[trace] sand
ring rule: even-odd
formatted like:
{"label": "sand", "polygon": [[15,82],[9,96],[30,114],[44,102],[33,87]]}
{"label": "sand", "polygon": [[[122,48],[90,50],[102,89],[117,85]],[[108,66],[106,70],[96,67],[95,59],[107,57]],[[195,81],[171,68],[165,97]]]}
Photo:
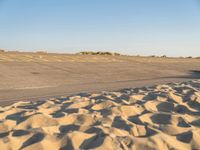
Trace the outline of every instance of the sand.
{"label": "sand", "polygon": [[170,82],[180,82],[188,80],[199,79],[200,77],[200,59],[190,58],[171,58],[149,57],[123,56],[106,56],[84,55],[56,54],[25,53],[14,52],[5,52],[0,54],[0,106],[11,104],[16,101],[25,100],[31,100],[46,99],[52,97],[64,96],[76,93],[85,92],[90,92],[111,91],[126,88],[149,86],[156,84],[164,84]]}
{"label": "sand", "polygon": [[176,83],[171,83],[140,88],[132,88],[114,91],[110,92],[108,91],[92,93],[83,93],[66,97],[53,98],[42,101],[27,102],[21,101],[5,107],[0,107],[0,149],[5,150],[13,150],[24,149],[28,150],[43,149],[48,150],[52,149],[56,150],[73,149],[104,149],[108,150],[133,149],[133,150],[160,149],[164,150],[171,149],[179,149],[183,150],[194,149],[200,149],[200,80],[193,80],[188,82]]}

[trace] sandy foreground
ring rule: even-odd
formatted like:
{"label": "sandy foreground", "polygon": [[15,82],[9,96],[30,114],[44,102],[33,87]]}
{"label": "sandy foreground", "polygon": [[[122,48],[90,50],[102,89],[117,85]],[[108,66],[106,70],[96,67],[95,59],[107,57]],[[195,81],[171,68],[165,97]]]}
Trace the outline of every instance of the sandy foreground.
{"label": "sandy foreground", "polygon": [[126,89],[110,92],[106,91],[97,93],[84,93],[67,97],[53,98],[44,101],[26,102],[18,102],[12,105],[4,107],[0,107],[0,149],[5,150],[15,150],[19,149],[36,150],[44,149],[48,150],[53,149],[65,150],[63,149],[104,149],[108,150],[129,149],[164,149],[200,149],[200,79],[186,82],[166,84],[140,88]]}

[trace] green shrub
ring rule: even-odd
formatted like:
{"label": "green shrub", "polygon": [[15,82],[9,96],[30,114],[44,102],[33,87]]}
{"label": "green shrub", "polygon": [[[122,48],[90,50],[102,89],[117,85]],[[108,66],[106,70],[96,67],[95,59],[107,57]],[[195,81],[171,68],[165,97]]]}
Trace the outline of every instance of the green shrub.
{"label": "green shrub", "polygon": [[37,54],[47,54],[47,52],[45,51],[36,51]]}
{"label": "green shrub", "polygon": [[163,58],[164,58],[168,57],[165,55],[160,56]]}
{"label": "green shrub", "polygon": [[83,52],[79,52],[78,54],[85,55],[109,55],[116,56],[120,56],[120,54],[115,52],[114,53],[110,52],[105,52],[97,51],[99,52],[87,51],[81,51]]}

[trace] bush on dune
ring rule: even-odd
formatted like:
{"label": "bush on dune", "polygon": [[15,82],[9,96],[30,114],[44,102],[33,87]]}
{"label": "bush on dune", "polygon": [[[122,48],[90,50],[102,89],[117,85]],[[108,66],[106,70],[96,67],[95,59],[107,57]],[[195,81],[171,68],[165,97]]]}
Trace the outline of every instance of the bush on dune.
{"label": "bush on dune", "polygon": [[108,55],[115,56],[119,56],[122,54],[117,53],[113,52],[115,53],[109,52],[105,52],[97,51],[99,52],[87,51],[81,51],[83,52],[79,52],[78,54],[85,55]]}
{"label": "bush on dune", "polygon": [[163,58],[167,58],[167,56],[165,55],[160,56]]}
{"label": "bush on dune", "polygon": [[5,50],[1,49],[0,48],[0,53],[5,52]]}
{"label": "bush on dune", "polygon": [[47,54],[47,52],[45,51],[36,51],[37,54]]}

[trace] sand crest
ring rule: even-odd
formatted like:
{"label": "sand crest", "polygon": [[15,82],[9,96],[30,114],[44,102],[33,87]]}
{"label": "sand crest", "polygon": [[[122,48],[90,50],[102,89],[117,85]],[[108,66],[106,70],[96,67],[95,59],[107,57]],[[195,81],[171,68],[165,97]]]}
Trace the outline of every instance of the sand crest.
{"label": "sand crest", "polygon": [[182,83],[172,83],[137,89],[126,89],[113,92],[89,93],[82,93],[74,96],[49,99],[45,101],[27,102],[18,102],[12,105],[4,107],[0,107],[0,149],[5,150],[19,150],[24,149],[28,150],[43,149],[47,150],[52,149],[64,150],[83,149],[104,149],[108,150],[125,149],[131,149],[135,150],[140,149],[160,149],[164,150],[171,149],[200,149],[200,145],[199,141],[200,137],[200,79]]}

